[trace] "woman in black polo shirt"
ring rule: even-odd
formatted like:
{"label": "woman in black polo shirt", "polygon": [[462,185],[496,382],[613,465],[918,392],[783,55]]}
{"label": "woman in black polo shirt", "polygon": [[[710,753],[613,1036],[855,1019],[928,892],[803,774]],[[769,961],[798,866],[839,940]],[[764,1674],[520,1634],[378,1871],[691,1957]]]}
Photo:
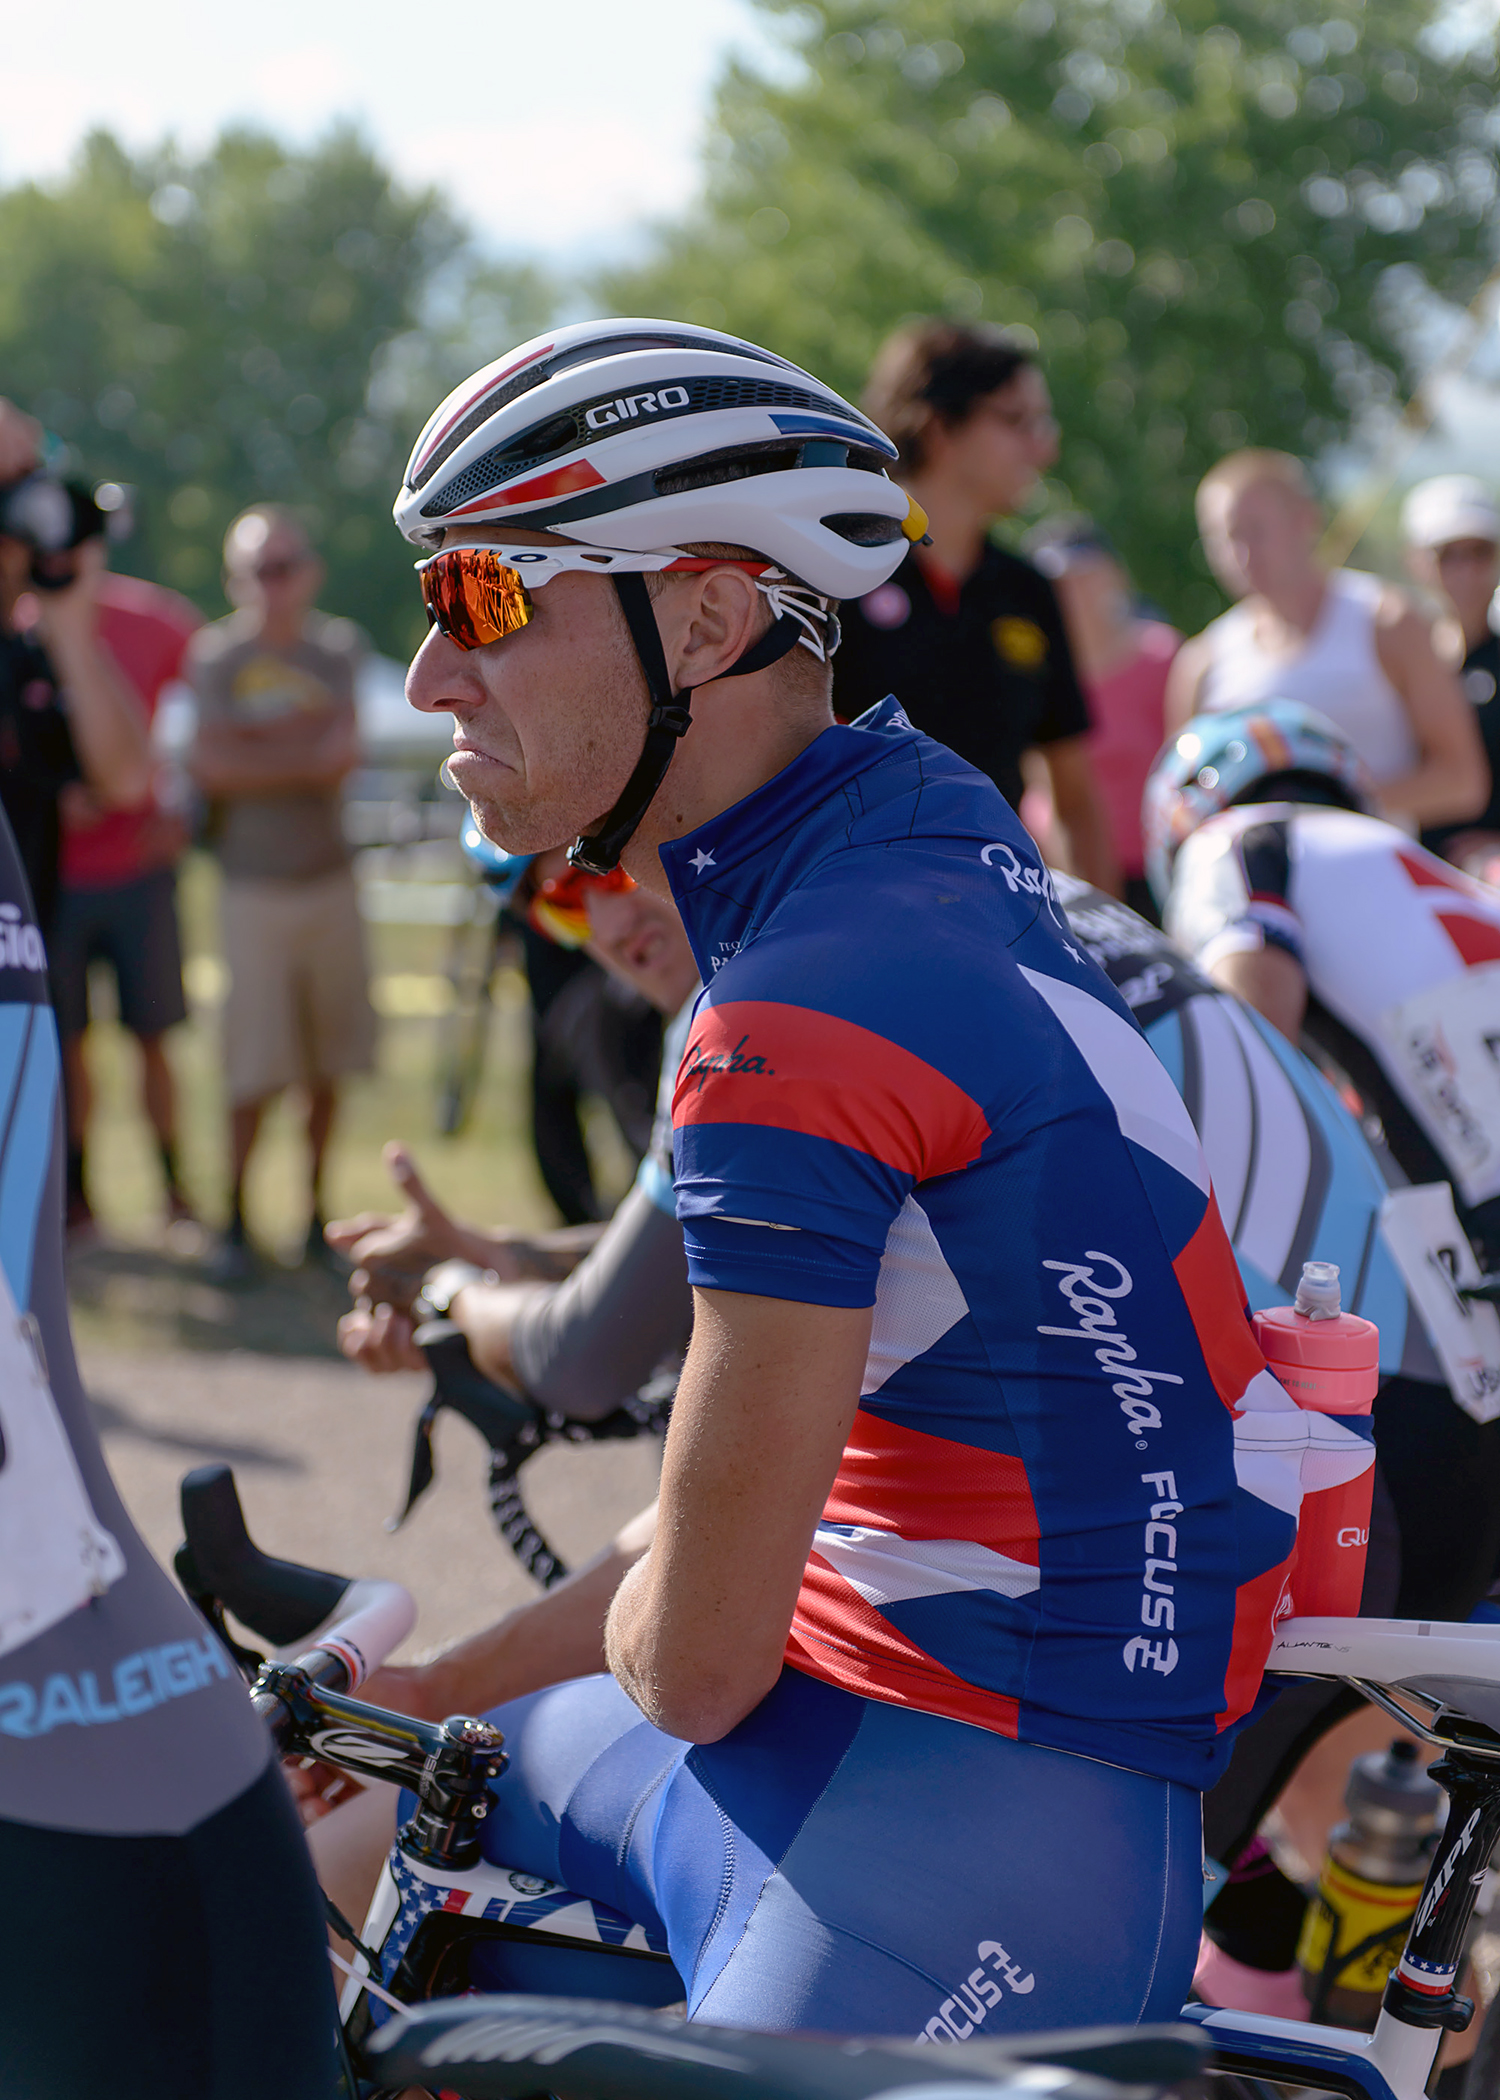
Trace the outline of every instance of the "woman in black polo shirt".
{"label": "woman in black polo shirt", "polygon": [[888,584],[842,608],[843,641],[835,661],[835,707],[848,720],[893,691],[914,723],[991,777],[1013,806],[1020,804],[1022,753],[1036,748],[1049,772],[1058,836],[1071,871],[1117,894],[1120,880],[1084,739],[1089,723],[1053,588],[1029,562],[989,541],[991,520],[1018,509],[1057,454],[1057,430],[1044,378],[1031,356],[1000,330],[933,321],[896,334],[878,355],[862,405],[900,448],[899,477],[928,514],[931,545],[912,552]]}

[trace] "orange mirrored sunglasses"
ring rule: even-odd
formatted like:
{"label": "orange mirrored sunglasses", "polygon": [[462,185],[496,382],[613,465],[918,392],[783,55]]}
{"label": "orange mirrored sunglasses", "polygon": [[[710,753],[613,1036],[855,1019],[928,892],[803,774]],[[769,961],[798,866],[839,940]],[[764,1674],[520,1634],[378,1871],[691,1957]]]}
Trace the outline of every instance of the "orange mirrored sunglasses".
{"label": "orange mirrored sunglasses", "polygon": [[574,948],[583,946],[591,936],[588,906],[589,892],[622,893],[635,889],[635,881],[620,867],[601,877],[574,868],[542,882],[530,899],[528,916],[534,928],[561,946]]}
{"label": "orange mirrored sunglasses", "polygon": [[424,604],[431,621],[443,635],[464,650],[482,647],[511,635],[529,623],[533,611],[532,600],[519,572],[499,559],[493,549],[478,547],[446,550],[419,566],[418,572]]}

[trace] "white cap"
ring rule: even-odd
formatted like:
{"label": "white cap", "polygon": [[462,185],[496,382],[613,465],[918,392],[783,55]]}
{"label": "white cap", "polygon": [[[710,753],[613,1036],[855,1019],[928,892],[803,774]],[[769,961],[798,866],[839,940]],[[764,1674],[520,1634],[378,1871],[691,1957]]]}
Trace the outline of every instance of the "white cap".
{"label": "white cap", "polygon": [[1432,549],[1466,538],[1500,543],[1500,507],[1491,491],[1474,476],[1455,474],[1432,478],[1413,487],[1404,500],[1401,517],[1403,537],[1409,546]]}

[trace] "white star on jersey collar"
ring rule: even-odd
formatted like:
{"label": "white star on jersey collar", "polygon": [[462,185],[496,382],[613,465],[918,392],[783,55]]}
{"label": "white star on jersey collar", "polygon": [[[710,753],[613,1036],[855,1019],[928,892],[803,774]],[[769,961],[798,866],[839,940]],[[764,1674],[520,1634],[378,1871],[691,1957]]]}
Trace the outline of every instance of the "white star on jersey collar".
{"label": "white star on jersey collar", "polygon": [[715,865],[715,860],[712,854],[700,848],[691,858],[691,863],[700,878],[708,867]]}

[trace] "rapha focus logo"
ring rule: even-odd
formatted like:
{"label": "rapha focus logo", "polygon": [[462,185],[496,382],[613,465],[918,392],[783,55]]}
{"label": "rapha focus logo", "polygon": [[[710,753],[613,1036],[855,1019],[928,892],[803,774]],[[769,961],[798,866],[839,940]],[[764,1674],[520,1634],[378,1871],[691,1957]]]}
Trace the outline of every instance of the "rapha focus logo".
{"label": "rapha focus logo", "polygon": [[[1131,1294],[1134,1280],[1119,1259],[1098,1250],[1086,1250],[1083,1261],[1043,1261],[1042,1268],[1057,1274],[1057,1287],[1078,1325],[1070,1327],[1039,1325],[1036,1330],[1042,1336],[1082,1340],[1094,1344],[1093,1354],[1100,1367],[1112,1381],[1111,1390],[1120,1400],[1122,1414],[1136,1435],[1138,1449],[1147,1449],[1145,1432],[1162,1429],[1162,1418],[1153,1398],[1153,1383],[1181,1386],[1184,1380],[1177,1374],[1145,1368],[1138,1363],[1137,1353],[1120,1326],[1114,1304]],[[1101,1280],[1098,1265],[1106,1272]]]}
{"label": "rapha focus logo", "polygon": [[691,1045],[678,1075],[678,1089],[686,1089],[696,1080],[694,1091],[700,1092],[707,1077],[714,1074],[775,1076],[775,1068],[767,1064],[763,1056],[747,1052],[748,1032],[731,1050],[709,1051],[700,1044]]}

